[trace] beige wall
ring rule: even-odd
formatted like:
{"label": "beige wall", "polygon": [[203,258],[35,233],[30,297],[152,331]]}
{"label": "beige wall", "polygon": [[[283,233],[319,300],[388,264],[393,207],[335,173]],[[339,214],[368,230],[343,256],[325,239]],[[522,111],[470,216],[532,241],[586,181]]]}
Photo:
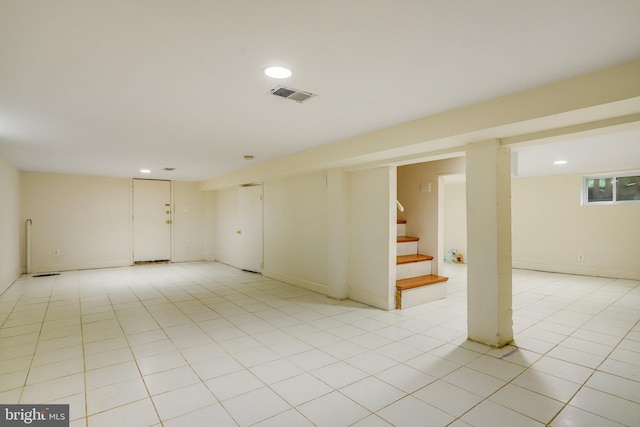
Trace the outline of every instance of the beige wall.
{"label": "beige wall", "polygon": [[[131,265],[130,239],[131,197],[130,180],[125,178],[110,178],[90,176],[21,172],[22,213],[23,221],[29,218],[33,221],[31,239],[32,272],[55,271]],[[53,253],[59,250],[59,256]]]}
{"label": "beige wall", "polygon": [[466,183],[461,183],[447,183],[444,187],[444,216],[443,220],[444,230],[444,247],[445,257],[450,249],[457,249],[463,256],[465,264],[467,262],[467,249],[466,194]]}
{"label": "beige wall", "polygon": [[264,183],[264,274],[323,294],[327,293],[328,256],[327,225],[327,182],[325,173],[314,173],[296,177],[268,182]]}
{"label": "beige wall", "polygon": [[20,173],[11,165],[0,157],[0,294],[6,290],[21,273],[20,260],[20,231],[24,226],[20,216]]}
{"label": "beige wall", "polygon": [[350,183],[350,213],[349,230],[348,293],[350,298],[382,309],[389,310],[395,308],[396,204],[396,168],[383,167],[351,173]]}
{"label": "beige wall", "polygon": [[[396,181],[395,168],[385,167],[350,173],[330,171],[331,180],[325,172],[312,173],[263,183],[264,209],[263,231],[264,235],[264,275],[327,295],[333,292],[338,298],[345,296],[384,309],[394,308],[395,268],[395,213]],[[238,188],[216,191],[216,216],[217,260],[239,267],[242,255],[236,233],[238,226]],[[329,283],[332,279],[337,289],[329,290]],[[329,217],[345,224],[330,223]],[[331,190],[330,185],[338,186]]]}
{"label": "beige wall", "polygon": [[213,191],[204,191],[204,222],[205,228],[204,232],[205,236],[205,248],[204,259],[207,261],[212,261],[216,260],[217,252],[216,218],[217,206],[217,192]]}
{"label": "beige wall", "polygon": [[[439,176],[465,173],[465,160],[463,156],[449,159],[398,167],[397,177],[398,185],[398,199],[405,208],[405,212],[397,214],[399,218],[407,220],[406,229],[407,235],[420,237],[419,248],[420,253],[433,256],[435,260],[442,260],[444,253],[439,253],[438,240],[438,229],[439,207],[438,201],[439,181]],[[431,192],[421,192],[421,184],[431,184]],[[438,262],[433,262],[432,267],[433,274],[438,274]]]}
{"label": "beige wall", "polygon": [[[563,175],[548,177],[522,178],[512,179],[512,239],[514,268],[532,269],[555,272],[621,278],[640,279],[640,265],[635,254],[640,250],[640,228],[632,226],[640,217],[640,205],[580,206],[581,175]],[[445,192],[445,251],[451,247],[466,248],[466,222],[461,218],[465,215],[465,184],[447,184]],[[578,261],[578,253],[586,256],[584,261]],[[462,225],[454,227],[453,222]]]}
{"label": "beige wall", "polygon": [[205,260],[206,233],[205,210],[205,199],[206,193],[199,190],[199,183],[193,182],[173,181],[174,207],[174,215],[173,219],[174,227],[173,231],[174,241],[173,245],[174,249],[173,262],[198,261]]}
{"label": "beige wall", "polygon": [[[263,275],[318,292],[327,294],[327,200],[326,177],[324,173],[313,173],[292,178],[267,182],[263,183]],[[241,228],[240,222],[239,201],[241,187],[216,191],[214,208],[215,212],[215,260],[240,268],[243,264],[243,254],[240,240],[235,232]]]}
{"label": "beige wall", "polygon": [[[32,272],[56,271],[131,265],[131,180],[127,178],[118,178],[42,173],[21,172],[21,222],[31,217],[32,223]],[[205,256],[204,225],[204,193],[200,192],[198,183],[182,182],[173,182],[173,193],[175,208],[173,238],[173,261],[203,260]],[[21,239],[22,267],[26,264],[25,236],[23,230]]]}
{"label": "beige wall", "polygon": [[[550,177],[512,179],[513,267],[559,272],[640,280],[640,264],[638,256],[640,252],[640,229],[638,222],[640,215],[640,204],[600,206],[580,206],[581,175],[563,175]],[[578,261],[578,254],[584,254],[584,261]]]}

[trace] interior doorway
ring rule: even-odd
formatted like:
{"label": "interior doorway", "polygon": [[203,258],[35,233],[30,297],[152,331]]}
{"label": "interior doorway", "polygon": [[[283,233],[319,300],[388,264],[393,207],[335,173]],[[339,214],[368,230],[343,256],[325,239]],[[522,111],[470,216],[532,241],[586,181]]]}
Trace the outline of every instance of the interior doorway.
{"label": "interior doorway", "polygon": [[133,179],[133,263],[171,261],[171,225],[172,217],[171,194],[171,181],[155,180]]}
{"label": "interior doorway", "polygon": [[467,228],[466,205],[466,174],[448,174],[439,176],[439,185],[438,204],[439,212],[438,231],[439,253],[443,254],[439,261],[442,269],[444,262],[463,264],[467,262]]}
{"label": "interior doorway", "polygon": [[239,188],[238,197],[239,228],[237,232],[240,242],[240,268],[244,270],[261,273],[263,266],[263,214],[262,185],[247,185]]}

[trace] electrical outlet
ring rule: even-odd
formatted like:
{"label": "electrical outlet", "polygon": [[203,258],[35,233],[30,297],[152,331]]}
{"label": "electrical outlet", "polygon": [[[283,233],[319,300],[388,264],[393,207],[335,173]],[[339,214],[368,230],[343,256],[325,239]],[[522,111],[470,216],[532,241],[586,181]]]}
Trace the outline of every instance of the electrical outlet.
{"label": "electrical outlet", "polygon": [[584,254],[580,253],[577,256],[577,260],[580,261],[584,261],[585,259],[585,258]]}
{"label": "electrical outlet", "polygon": [[431,192],[431,183],[424,183],[420,184],[420,191],[423,192]]}

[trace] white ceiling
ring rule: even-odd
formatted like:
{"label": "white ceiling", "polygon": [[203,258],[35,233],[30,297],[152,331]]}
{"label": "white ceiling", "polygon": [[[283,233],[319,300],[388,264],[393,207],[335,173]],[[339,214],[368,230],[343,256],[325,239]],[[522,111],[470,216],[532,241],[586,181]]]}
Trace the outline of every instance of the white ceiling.
{"label": "white ceiling", "polygon": [[[636,0],[447,0],[352,0],[348,1],[268,0],[101,0],[1,0],[0,5],[0,156],[21,170],[74,173],[125,177],[138,176],[140,168],[152,168],[151,178],[201,180],[389,126],[637,59],[640,53],[640,1]],[[319,95],[302,104],[270,95],[270,90],[280,83]],[[272,64],[290,65],[295,75],[283,83],[263,76],[262,69]],[[528,167],[526,149],[521,152],[522,174]],[[251,162],[242,159],[247,153],[256,156]],[[175,172],[162,172],[163,167],[176,167]],[[552,145],[539,147],[538,157]]]}
{"label": "white ceiling", "polygon": [[[527,177],[566,174],[577,174],[586,173],[593,174],[624,170],[640,169],[640,132],[635,130],[591,137],[548,144],[543,144],[521,149],[513,149],[517,154],[517,177]],[[557,165],[553,162],[565,160],[566,164]]]}

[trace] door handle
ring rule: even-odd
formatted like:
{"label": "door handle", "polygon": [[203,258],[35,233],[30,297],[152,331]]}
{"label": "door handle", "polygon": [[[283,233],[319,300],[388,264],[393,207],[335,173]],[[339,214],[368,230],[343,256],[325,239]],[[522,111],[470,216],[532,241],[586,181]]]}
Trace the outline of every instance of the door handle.
{"label": "door handle", "polygon": [[166,224],[171,224],[171,220],[166,220]]}
{"label": "door handle", "polygon": [[237,230],[236,233],[236,234],[241,235],[241,230]]}

